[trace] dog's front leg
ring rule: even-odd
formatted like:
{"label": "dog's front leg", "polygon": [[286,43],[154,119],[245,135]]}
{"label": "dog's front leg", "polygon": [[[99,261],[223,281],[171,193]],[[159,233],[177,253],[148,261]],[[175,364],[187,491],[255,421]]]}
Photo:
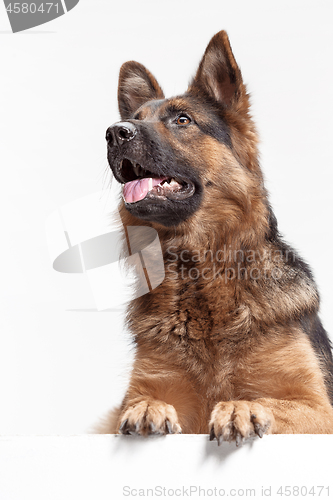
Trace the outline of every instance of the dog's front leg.
{"label": "dog's front leg", "polygon": [[223,401],[223,393],[220,401],[215,406],[210,417],[209,428],[211,439],[217,438],[218,442],[235,440],[237,444],[252,436],[257,435],[261,437],[265,434],[304,434],[333,433],[333,408],[330,403],[325,383],[325,373],[308,339],[300,328],[294,328],[291,332],[286,328],[280,328],[267,333],[250,353],[246,354],[238,368],[235,387],[236,391],[232,401]]}
{"label": "dog's front leg", "polygon": [[325,393],[317,394],[308,395],[303,398],[297,397],[283,400],[279,400],[271,398],[261,398],[255,401],[264,407],[267,411],[272,413],[274,417],[271,432],[277,434],[333,434],[333,409]]}
{"label": "dog's front leg", "polygon": [[162,359],[155,354],[147,358],[147,352],[144,357],[139,355],[135,362],[128,390],[121,407],[117,425],[117,432],[124,434],[136,434],[144,436],[151,434],[194,433],[199,431],[203,419],[198,410],[202,406],[198,400],[198,396],[187,376],[185,371],[174,365],[166,359]]}
{"label": "dog's front leg", "polygon": [[210,431],[210,440],[216,438],[219,445],[223,441],[236,441],[237,445],[249,438],[257,435],[262,438],[264,434],[283,434],[298,433],[319,434],[333,433],[333,410],[326,398],[315,397],[307,399],[280,400],[269,398],[262,398],[251,401],[237,401],[221,402],[216,405],[212,413],[209,425]]}

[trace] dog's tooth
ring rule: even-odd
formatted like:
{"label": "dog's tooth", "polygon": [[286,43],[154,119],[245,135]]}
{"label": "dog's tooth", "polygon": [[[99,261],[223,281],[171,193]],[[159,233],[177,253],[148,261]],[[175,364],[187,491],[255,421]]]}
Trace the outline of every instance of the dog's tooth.
{"label": "dog's tooth", "polygon": [[149,178],[149,191],[151,191],[153,187],[153,182],[152,178]]}
{"label": "dog's tooth", "polygon": [[138,164],[140,176],[145,177],[146,173],[145,169],[143,168],[139,165]]}

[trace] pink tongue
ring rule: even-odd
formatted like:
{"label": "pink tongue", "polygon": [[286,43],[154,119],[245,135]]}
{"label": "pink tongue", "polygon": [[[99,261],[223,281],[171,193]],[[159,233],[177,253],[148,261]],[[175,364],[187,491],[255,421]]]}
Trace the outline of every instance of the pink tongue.
{"label": "pink tongue", "polygon": [[126,203],[133,203],[142,200],[148,193],[152,188],[160,183],[167,178],[163,177],[161,178],[147,178],[139,179],[126,183],[123,188],[123,197]]}

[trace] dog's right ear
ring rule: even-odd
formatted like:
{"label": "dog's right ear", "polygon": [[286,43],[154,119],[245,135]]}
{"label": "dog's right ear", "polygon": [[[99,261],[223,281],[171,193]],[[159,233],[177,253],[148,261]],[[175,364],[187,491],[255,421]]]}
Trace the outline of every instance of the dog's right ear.
{"label": "dog's right ear", "polygon": [[151,73],[141,64],[134,61],[130,61],[123,64],[120,70],[118,90],[118,101],[119,109],[122,120],[129,119],[141,105],[150,100],[155,99],[163,99],[164,95],[162,90],[158,83]]}

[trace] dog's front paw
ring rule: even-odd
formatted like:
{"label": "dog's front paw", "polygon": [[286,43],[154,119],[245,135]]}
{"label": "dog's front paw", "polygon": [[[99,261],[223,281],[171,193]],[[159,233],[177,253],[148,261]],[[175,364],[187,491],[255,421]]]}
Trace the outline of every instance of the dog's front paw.
{"label": "dog's front paw", "polygon": [[128,407],[121,416],[121,421],[119,429],[119,433],[124,434],[138,434],[144,436],[151,434],[158,434],[162,435],[167,434],[182,433],[181,428],[178,422],[178,417],[174,407],[162,401],[154,400],[145,400]]}
{"label": "dog's front paw", "polygon": [[210,440],[216,438],[219,446],[224,441],[236,441],[237,446],[248,438],[258,435],[261,439],[265,433],[267,434],[271,432],[272,423],[274,419],[273,415],[270,410],[265,408],[260,403],[245,401],[232,401],[230,402],[221,402],[216,405],[211,415],[211,419],[209,424],[210,434]]}

